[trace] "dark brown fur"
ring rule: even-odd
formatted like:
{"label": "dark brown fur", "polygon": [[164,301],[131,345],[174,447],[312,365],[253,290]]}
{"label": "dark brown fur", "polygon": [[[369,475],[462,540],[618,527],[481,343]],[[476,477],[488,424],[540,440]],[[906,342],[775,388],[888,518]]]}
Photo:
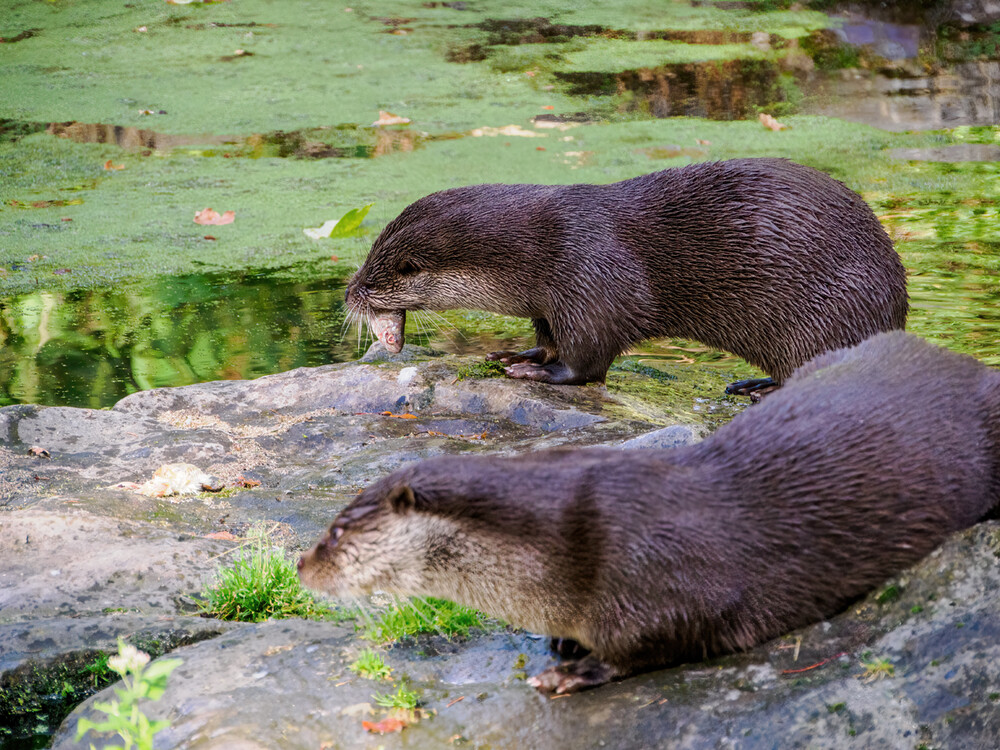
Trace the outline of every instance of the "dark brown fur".
{"label": "dark brown fur", "polygon": [[867,204],[843,184],[814,169],[779,159],[740,159],[671,169],[608,185],[477,185],[438,192],[414,202],[383,230],[347,290],[348,307],[367,317],[384,310],[473,308],[533,319],[537,348],[508,358],[513,376],[568,384],[603,380],[614,357],[639,340],[665,336],[687,337],[737,354],[782,382],[796,367],[819,353],[857,343],[878,332],[903,328],[908,310],[904,270],[891,242]]}
{"label": "dark brown fur", "polygon": [[528,629],[580,642],[591,654],[542,673],[533,682],[542,690],[571,691],[642,670],[746,648],[833,614],[892,575],[922,559],[950,533],[975,523],[1000,503],[1000,372],[901,332],[880,335],[856,347],[825,354],[799,369],[781,390],[695,446],[664,451],[565,450],[512,458],[443,456],[400,470],[369,487],[336,518],[329,533],[300,560],[300,575],[308,585],[338,594],[357,594],[372,589],[436,596],[476,607]]}

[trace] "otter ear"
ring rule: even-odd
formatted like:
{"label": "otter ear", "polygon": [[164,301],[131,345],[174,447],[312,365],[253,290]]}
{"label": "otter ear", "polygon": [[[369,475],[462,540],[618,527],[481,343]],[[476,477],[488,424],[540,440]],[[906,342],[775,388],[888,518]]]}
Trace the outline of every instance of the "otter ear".
{"label": "otter ear", "polygon": [[406,513],[414,509],[416,505],[416,499],[412,489],[409,485],[401,484],[390,490],[386,497],[386,501],[391,509],[395,512],[401,514]]}

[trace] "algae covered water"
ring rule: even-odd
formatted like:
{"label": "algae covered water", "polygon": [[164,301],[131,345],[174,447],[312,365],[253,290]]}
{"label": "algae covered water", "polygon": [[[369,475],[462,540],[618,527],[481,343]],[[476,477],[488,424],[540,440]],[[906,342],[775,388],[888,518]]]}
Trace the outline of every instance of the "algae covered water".
{"label": "algae covered water", "polygon": [[[344,325],[343,285],[379,229],[407,204],[434,190],[476,182],[605,183],[698,160],[780,155],[825,170],[864,196],[889,231],[909,272],[910,330],[1000,366],[1000,111],[1000,28],[942,12],[934,19],[784,7],[781,3],[538,3],[523,7],[493,0],[461,3],[374,0],[356,8],[313,1],[130,5],[98,0],[84,4],[11,3],[0,22],[0,282],[0,402],[106,406],[137,389],[263,374],[356,358],[370,340]],[[471,312],[425,317],[406,340],[456,352],[485,352],[530,341],[528,322]],[[636,349],[649,363],[700,363],[747,375],[741,361],[686,341],[658,341]],[[376,204],[355,236],[313,241],[302,232],[368,203]],[[192,217],[207,206],[235,217],[225,225],[196,225]],[[783,127],[763,127],[762,113]]]}

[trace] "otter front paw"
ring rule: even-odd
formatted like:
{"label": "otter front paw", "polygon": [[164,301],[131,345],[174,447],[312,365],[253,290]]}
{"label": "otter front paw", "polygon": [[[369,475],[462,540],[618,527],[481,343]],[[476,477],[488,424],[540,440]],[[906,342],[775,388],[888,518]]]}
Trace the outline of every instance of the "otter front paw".
{"label": "otter front paw", "polygon": [[545,363],[549,358],[548,352],[542,347],[533,347],[535,348],[519,352],[505,350],[492,352],[486,355],[486,360],[496,361],[500,361],[505,364],[515,364],[529,362],[541,365]]}
{"label": "otter front paw", "polygon": [[526,681],[540,692],[545,693],[566,694],[601,685],[609,681],[618,674],[615,668],[591,656],[568,662],[549,668]]}

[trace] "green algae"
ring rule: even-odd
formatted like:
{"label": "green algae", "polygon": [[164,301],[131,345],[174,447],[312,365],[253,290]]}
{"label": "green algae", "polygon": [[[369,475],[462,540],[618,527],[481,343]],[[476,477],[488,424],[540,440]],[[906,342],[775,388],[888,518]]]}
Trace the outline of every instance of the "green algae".
{"label": "green algae", "polygon": [[[6,8],[0,35],[21,41],[0,46],[6,81],[0,96],[0,238],[0,358],[5,374],[3,401],[63,402],[53,393],[86,392],[76,403],[103,406],[131,390],[222,377],[243,377],[356,356],[368,339],[341,331],[344,316],[335,298],[377,231],[409,203],[430,191],[476,182],[605,183],[692,161],[750,156],[783,156],[825,170],[861,193],[881,217],[910,271],[911,330],[997,365],[997,246],[991,232],[998,216],[996,163],[945,164],[893,159],[892,150],[999,141],[997,127],[896,134],[836,119],[792,114],[805,94],[781,62],[787,54],[814,54],[820,66],[837,68],[865,58],[830,52],[809,35],[836,22],[816,12],[651,2],[510,4],[484,0],[461,11],[417,2],[370,1],[349,11],[313,0],[278,6],[265,0],[199,5],[21,2]],[[655,119],[637,92],[572,94],[568,75],[589,71],[618,72],[673,63],[688,65],[695,59],[720,67],[755,62],[771,90],[747,114],[765,107],[792,128],[773,134],[754,120],[725,122],[692,118]],[[453,351],[486,350],[504,337],[519,345],[532,339],[529,321],[453,310],[421,324],[415,343],[454,340]],[[175,136],[177,147],[124,149],[112,143],[79,143],[44,132],[44,123],[71,120],[128,127]],[[301,231],[374,201],[360,238],[309,240]],[[303,285],[256,308],[224,314],[236,287],[257,279]],[[543,44],[508,44],[519,35],[501,33],[503,19],[542,17],[567,27]],[[194,212],[206,207],[237,212],[233,224],[214,228],[193,224]],[[724,32],[715,44],[668,41],[657,32]],[[393,128],[372,127],[382,108],[407,116],[413,123]],[[636,348],[670,358],[687,343],[665,341]],[[482,53],[462,64],[448,62],[448,51],[472,46]],[[532,123],[532,117],[554,114],[598,121]],[[751,32],[766,32],[771,50],[745,43]],[[701,350],[693,360],[715,368],[715,354]],[[515,136],[494,130],[508,124],[521,129]],[[81,305],[89,289],[102,299]]]}

